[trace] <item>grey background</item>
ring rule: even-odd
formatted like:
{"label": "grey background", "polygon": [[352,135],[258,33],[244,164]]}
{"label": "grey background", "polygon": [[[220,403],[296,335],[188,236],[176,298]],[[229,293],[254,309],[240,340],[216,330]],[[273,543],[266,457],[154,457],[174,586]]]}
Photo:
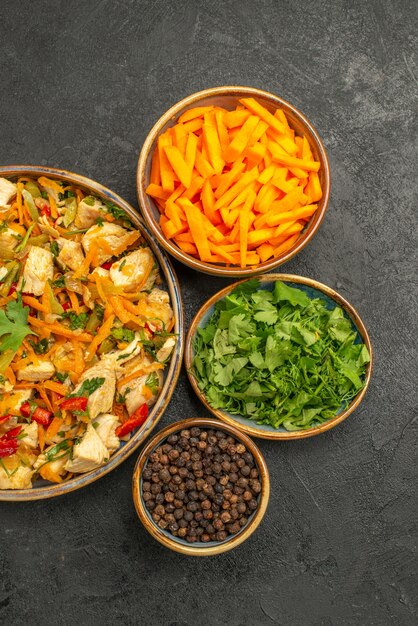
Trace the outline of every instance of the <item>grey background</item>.
{"label": "grey background", "polygon": [[[339,427],[314,439],[290,443],[260,442],[271,472],[272,492],[268,513],[254,537],[235,551],[208,561],[171,554],[149,537],[136,517],[131,498],[131,476],[135,458],[86,489],[49,502],[0,505],[0,623],[16,625],[112,624],[161,626],[404,625],[418,624],[417,425],[413,407],[416,378],[416,222],[413,202],[416,168],[414,109],[417,78],[415,25],[417,16],[414,0],[237,2],[179,2],[119,0],[2,1],[0,5],[0,163],[46,164],[71,169],[106,184],[136,206],[135,171],[139,149],[151,125],[172,103],[201,88],[223,84],[244,84],[271,90],[299,107],[318,129],[330,154],[333,185],[328,215],[311,245],[282,269],[315,278],[341,291],[358,309],[370,331],[377,361],[371,387],[360,409]],[[188,322],[206,298],[227,283],[176,266],[181,281]],[[160,426],[186,416],[205,415],[183,375]]]}

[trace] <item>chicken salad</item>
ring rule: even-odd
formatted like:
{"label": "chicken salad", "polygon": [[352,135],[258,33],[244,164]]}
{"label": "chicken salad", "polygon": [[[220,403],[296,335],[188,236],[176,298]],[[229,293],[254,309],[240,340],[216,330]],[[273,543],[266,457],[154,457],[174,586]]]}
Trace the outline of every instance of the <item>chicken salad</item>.
{"label": "chicken salad", "polygon": [[163,289],[158,265],[149,247],[124,211],[109,201],[90,195],[71,184],[42,176],[37,178],[20,177],[16,182],[0,177],[0,489],[28,489],[39,478],[55,483],[69,480],[73,475],[91,471],[103,465],[147,418],[149,409],[156,400],[162,388],[164,369],[169,361],[176,342],[173,313],[168,293]]}

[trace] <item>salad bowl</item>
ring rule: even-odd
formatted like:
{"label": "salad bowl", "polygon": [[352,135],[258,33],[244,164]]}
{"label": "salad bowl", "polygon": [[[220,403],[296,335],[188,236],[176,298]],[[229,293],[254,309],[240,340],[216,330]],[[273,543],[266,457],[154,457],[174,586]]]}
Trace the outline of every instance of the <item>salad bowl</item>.
{"label": "salad bowl", "polygon": [[183,351],[183,312],[180,288],[177,277],[169,260],[154,241],[153,237],[133,207],[119,196],[99,183],[72,172],[42,166],[20,165],[0,166],[0,177],[12,180],[27,176],[32,178],[47,177],[52,180],[64,181],[86,193],[91,194],[125,212],[134,226],[139,232],[151,250],[158,264],[163,285],[169,295],[173,314],[174,324],[173,333],[177,338],[170,360],[164,372],[160,392],[146,419],[132,434],[128,440],[121,440],[120,446],[105,464],[86,473],[75,474],[66,481],[52,484],[40,478],[35,481],[32,488],[22,489],[0,489],[0,500],[13,501],[35,500],[49,498],[71,492],[94,482],[114,469],[130,456],[148,436],[160,419],[173,393],[181,367]]}

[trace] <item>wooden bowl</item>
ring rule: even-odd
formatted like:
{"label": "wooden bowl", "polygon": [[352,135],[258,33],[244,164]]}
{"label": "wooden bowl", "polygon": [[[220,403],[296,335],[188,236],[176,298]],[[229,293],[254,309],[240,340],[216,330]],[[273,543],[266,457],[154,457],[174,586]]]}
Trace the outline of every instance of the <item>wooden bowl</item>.
{"label": "wooden bowl", "polygon": [[320,425],[309,429],[296,431],[288,431],[281,427],[277,429],[265,424],[257,424],[254,420],[238,415],[234,415],[222,410],[213,408],[208,402],[199,387],[197,380],[192,371],[192,364],[194,356],[193,341],[198,328],[204,326],[213,312],[215,303],[225,297],[238,285],[245,281],[236,282],[223,289],[210,298],[200,309],[194,318],[187,334],[185,348],[185,366],[191,384],[197,396],[209,411],[224,422],[235,427],[253,437],[276,440],[283,440],[300,439],[317,435],[334,427],[345,419],[359,406],[365,395],[370,382],[373,364],[373,352],[369,336],[365,326],[355,308],[335,291],[329,287],[315,280],[294,275],[280,274],[271,274],[258,277],[261,283],[260,288],[269,288],[275,281],[280,280],[304,291],[311,297],[317,297],[323,300],[328,305],[338,305],[344,310],[369,352],[371,361],[367,364],[365,376],[365,385],[347,406],[341,406],[340,410],[336,415]]}
{"label": "wooden bowl", "polygon": [[177,277],[167,256],[160,250],[151,234],[133,207],[119,196],[102,185],[92,180],[71,172],[42,166],[19,165],[0,166],[0,177],[12,178],[26,175],[34,177],[46,176],[52,179],[64,180],[106,200],[110,201],[125,211],[148,243],[161,269],[161,274],[167,290],[169,292],[175,320],[174,332],[178,335],[178,340],[169,365],[165,373],[165,379],[161,392],[146,421],[133,435],[126,443],[122,442],[120,447],[110,458],[106,464],[90,472],[76,476],[65,482],[58,484],[52,484],[42,480],[38,480],[32,489],[11,490],[0,490],[0,500],[17,501],[34,500],[50,498],[76,490],[94,482],[114,469],[133,453],[148,436],[161,418],[174,390],[181,369],[183,350],[184,319],[181,292]]}
{"label": "wooden bowl", "polygon": [[[232,425],[221,424],[218,420],[203,418],[189,418],[170,425],[159,432],[152,438],[141,452],[136,463],[133,476],[133,497],[137,513],[146,530],[158,541],[166,547],[174,551],[191,556],[213,556],[233,549],[249,538],[259,525],[266,511],[270,493],[270,482],[268,470],[264,459],[257,445],[249,438]],[[262,489],[259,495],[259,505],[250,518],[246,526],[238,533],[221,542],[217,541],[208,543],[198,542],[191,544],[184,540],[176,537],[167,531],[159,528],[152,518],[145,506],[142,496],[142,473],[150,456],[156,447],[162,443],[168,436],[183,429],[189,429],[193,427],[198,427],[223,431],[234,437],[238,441],[243,443],[254,458],[258,467]]]}
{"label": "wooden bowl", "polygon": [[[298,109],[276,95],[255,88],[235,86],[222,86],[195,93],[183,99],[164,113],[152,128],[144,143],[139,157],[137,171],[137,191],[140,208],[147,225],[160,244],[179,261],[198,271],[213,275],[228,277],[244,277],[256,275],[274,269],[292,258],[308,244],[318,229],[323,219],[327,208],[330,190],[330,173],[327,155],[321,139],[312,125]],[[318,204],[318,208],[292,248],[278,257],[255,266],[243,268],[204,262],[182,251],[176,244],[165,237],[159,224],[159,210],[153,199],[146,194],[145,190],[149,183],[152,157],[159,135],[175,124],[178,118],[184,111],[197,106],[217,105],[232,110],[242,97],[254,97],[270,111],[280,108],[284,111],[292,128],[300,135],[305,135],[309,141],[314,158],[321,163],[319,174],[323,195]]]}

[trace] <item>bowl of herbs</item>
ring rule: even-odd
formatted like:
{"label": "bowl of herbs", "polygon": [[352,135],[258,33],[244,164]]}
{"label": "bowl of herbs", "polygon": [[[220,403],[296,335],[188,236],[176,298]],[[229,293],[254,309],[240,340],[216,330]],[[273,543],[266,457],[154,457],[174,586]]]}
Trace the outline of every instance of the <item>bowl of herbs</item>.
{"label": "bowl of herbs", "polygon": [[297,439],[317,435],[339,424],[356,409],[364,397],[370,381],[373,357],[370,339],[365,326],[355,309],[339,294],[329,287],[311,279],[293,275],[267,274],[256,279],[244,280],[226,287],[207,301],[198,312],[192,323],[186,340],[185,361],[188,376],[194,390],[205,406],[220,419],[239,428],[249,435],[269,439]]}

